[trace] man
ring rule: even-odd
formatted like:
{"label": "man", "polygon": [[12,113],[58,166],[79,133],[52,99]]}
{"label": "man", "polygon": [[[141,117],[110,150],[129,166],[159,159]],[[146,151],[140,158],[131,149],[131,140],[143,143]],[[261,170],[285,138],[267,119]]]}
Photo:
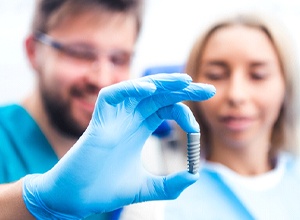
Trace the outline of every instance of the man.
{"label": "man", "polygon": [[36,84],[32,93],[20,104],[0,107],[0,183],[5,183],[17,180],[29,173],[43,173],[51,168],[73,145],[87,127],[90,121],[98,93],[104,87],[128,79],[131,60],[134,51],[134,47],[140,30],[142,11],[142,2],[138,0],[38,0],[32,24],[32,30],[25,42],[27,57],[36,75]]}

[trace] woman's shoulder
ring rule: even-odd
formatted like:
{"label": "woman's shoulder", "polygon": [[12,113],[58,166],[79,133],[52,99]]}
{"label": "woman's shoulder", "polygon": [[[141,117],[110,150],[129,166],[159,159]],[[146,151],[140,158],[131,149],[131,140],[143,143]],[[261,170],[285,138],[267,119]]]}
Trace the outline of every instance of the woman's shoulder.
{"label": "woman's shoulder", "polygon": [[286,175],[298,180],[300,183],[300,156],[296,154],[294,154],[287,152],[282,152],[278,155],[277,162],[277,166],[281,166],[285,168],[285,171]]}

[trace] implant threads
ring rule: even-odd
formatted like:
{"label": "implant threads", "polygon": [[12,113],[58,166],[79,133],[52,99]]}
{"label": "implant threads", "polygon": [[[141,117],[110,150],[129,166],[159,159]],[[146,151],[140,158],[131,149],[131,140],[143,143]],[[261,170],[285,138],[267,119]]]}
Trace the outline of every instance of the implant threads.
{"label": "implant threads", "polygon": [[200,133],[187,133],[187,150],[188,168],[188,172],[195,174],[198,172],[200,161]]}

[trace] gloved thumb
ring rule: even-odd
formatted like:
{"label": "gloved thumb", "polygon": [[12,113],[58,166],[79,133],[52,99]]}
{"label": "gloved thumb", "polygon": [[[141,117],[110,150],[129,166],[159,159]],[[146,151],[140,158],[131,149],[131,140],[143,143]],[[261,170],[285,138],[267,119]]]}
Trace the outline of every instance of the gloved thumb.
{"label": "gloved thumb", "polygon": [[150,200],[167,200],[176,199],[181,193],[181,192],[194,183],[199,179],[199,173],[193,174],[192,174],[187,171],[184,171],[166,176],[158,176],[154,177],[151,181],[153,185],[154,193],[153,191]]}

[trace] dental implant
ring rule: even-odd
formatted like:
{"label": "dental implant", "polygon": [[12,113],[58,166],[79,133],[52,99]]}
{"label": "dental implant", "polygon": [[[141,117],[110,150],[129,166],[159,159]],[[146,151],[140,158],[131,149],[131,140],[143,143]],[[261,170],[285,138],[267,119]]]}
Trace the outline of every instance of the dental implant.
{"label": "dental implant", "polygon": [[197,173],[200,165],[200,133],[187,133],[187,152],[188,168],[188,172],[195,174]]}

